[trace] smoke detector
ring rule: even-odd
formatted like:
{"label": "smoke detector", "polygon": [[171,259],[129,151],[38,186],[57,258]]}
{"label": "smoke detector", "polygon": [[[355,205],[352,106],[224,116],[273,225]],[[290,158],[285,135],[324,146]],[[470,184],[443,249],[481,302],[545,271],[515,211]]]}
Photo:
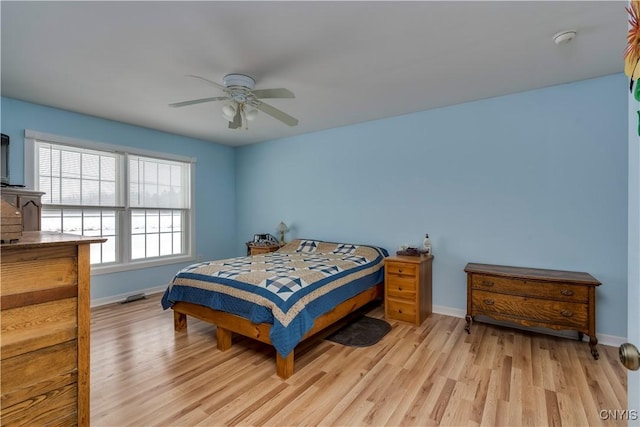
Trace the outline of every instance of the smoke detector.
{"label": "smoke detector", "polygon": [[576,37],[577,33],[575,30],[567,30],[556,33],[553,37],[553,40],[556,45],[566,44]]}

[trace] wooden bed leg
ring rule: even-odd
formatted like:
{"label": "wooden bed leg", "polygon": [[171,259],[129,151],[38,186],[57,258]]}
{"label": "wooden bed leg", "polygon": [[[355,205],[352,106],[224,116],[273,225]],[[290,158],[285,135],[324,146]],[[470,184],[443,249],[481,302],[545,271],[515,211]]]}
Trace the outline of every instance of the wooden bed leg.
{"label": "wooden bed leg", "polygon": [[232,345],[232,331],[217,326],[216,329],[217,347],[220,351],[224,351],[230,349]]}
{"label": "wooden bed leg", "polygon": [[173,312],[174,316],[174,329],[176,332],[184,330],[187,328],[187,318],[186,314],[180,313],[175,311]]}
{"label": "wooden bed leg", "polygon": [[276,352],[276,364],[277,372],[278,376],[282,378],[282,379],[286,379],[293,375],[294,371],[294,351],[292,350],[287,357],[281,357],[280,353]]}

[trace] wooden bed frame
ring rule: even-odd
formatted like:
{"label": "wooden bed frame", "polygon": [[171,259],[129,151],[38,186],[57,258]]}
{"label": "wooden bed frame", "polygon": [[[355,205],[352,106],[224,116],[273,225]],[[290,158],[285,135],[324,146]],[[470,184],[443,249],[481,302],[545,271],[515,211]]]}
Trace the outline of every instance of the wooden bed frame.
{"label": "wooden bed frame", "polygon": [[[235,333],[272,345],[270,338],[270,324],[264,323],[256,324],[246,319],[236,315],[212,309],[198,304],[183,302],[176,302],[172,308],[174,312],[174,328],[176,332],[185,330],[187,326],[187,315],[191,316],[216,325],[217,348],[222,351],[228,350],[232,344],[232,334]],[[383,282],[372,287],[338,305],[331,311],[324,314],[316,319],[313,326],[304,336],[302,340],[310,337],[372,301],[383,297]],[[294,350],[292,350],[287,357],[283,357],[276,351],[276,369],[278,376],[284,379],[289,378],[294,372]]]}

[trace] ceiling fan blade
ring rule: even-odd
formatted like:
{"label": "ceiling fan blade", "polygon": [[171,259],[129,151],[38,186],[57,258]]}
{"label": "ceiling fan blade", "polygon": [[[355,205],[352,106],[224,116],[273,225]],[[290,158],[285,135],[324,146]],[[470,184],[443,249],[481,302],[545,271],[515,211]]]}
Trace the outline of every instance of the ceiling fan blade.
{"label": "ceiling fan blade", "polygon": [[274,107],[270,105],[263,102],[259,102],[254,106],[261,111],[290,126],[295,126],[298,124],[298,120],[293,117]]}
{"label": "ceiling fan blade", "polygon": [[239,104],[238,106],[233,121],[229,122],[229,126],[227,126],[231,129],[236,129],[241,127],[242,126],[242,122],[241,113],[242,108]]}
{"label": "ceiling fan blade", "polygon": [[226,93],[228,93],[228,89],[227,87],[215,82],[205,78],[199,76],[191,75],[185,75],[188,77],[195,78],[203,81],[225,92]]}
{"label": "ceiling fan blade", "polygon": [[271,98],[295,98],[295,95],[289,90],[285,88],[276,88],[272,89],[253,90],[252,92],[258,99]]}
{"label": "ceiling fan blade", "polygon": [[212,97],[193,100],[169,104],[170,107],[180,107],[197,104],[215,101],[226,100],[230,99],[231,98],[224,96],[226,97]]}

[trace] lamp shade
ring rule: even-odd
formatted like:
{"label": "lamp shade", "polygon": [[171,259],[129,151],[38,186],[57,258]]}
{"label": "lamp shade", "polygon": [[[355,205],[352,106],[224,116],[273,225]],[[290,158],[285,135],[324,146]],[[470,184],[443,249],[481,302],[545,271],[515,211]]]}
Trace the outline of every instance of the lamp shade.
{"label": "lamp shade", "polygon": [[258,114],[258,110],[254,109],[248,110],[245,114],[246,119],[250,121],[254,120],[257,116]]}
{"label": "lamp shade", "polygon": [[285,244],[284,236],[285,232],[286,232],[289,230],[286,224],[282,221],[278,224],[277,229],[280,234],[280,244],[281,246]]}
{"label": "lamp shade", "polygon": [[230,121],[233,121],[234,117],[236,113],[236,110],[233,105],[227,104],[222,108],[223,114],[224,117]]}

